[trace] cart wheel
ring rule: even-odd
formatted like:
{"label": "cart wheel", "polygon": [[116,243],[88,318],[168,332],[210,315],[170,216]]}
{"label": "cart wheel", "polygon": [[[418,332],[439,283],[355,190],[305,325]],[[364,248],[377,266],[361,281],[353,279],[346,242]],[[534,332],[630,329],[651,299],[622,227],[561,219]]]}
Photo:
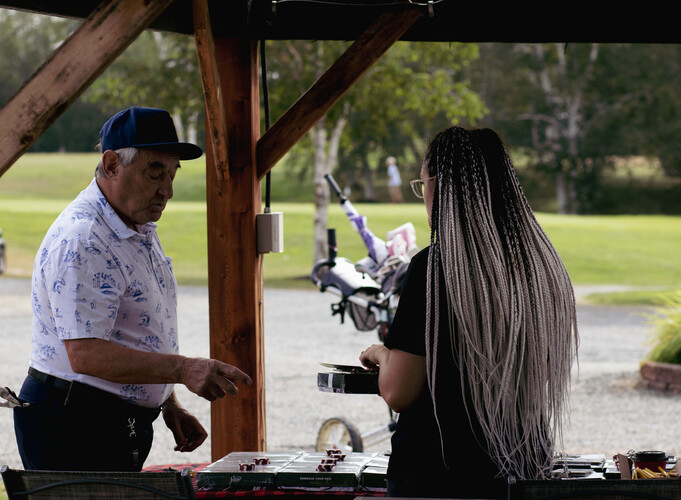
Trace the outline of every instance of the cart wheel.
{"label": "cart wheel", "polygon": [[363,452],[363,447],[362,438],[354,425],[342,418],[330,418],[323,422],[318,433],[316,444],[316,451],[324,451],[328,449],[339,449],[344,452]]}

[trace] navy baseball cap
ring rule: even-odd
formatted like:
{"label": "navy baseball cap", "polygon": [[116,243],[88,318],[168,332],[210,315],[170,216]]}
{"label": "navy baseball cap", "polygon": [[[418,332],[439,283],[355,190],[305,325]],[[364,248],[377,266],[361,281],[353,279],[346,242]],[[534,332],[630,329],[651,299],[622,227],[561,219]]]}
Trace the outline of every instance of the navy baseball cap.
{"label": "navy baseball cap", "polygon": [[204,151],[198,146],[191,143],[179,142],[174,124],[170,115],[167,111],[161,109],[140,107],[134,106],[117,113],[105,123],[99,133],[101,140],[102,152],[109,150],[116,150],[129,147],[154,149],[178,154],[180,160],[187,160],[200,157]]}

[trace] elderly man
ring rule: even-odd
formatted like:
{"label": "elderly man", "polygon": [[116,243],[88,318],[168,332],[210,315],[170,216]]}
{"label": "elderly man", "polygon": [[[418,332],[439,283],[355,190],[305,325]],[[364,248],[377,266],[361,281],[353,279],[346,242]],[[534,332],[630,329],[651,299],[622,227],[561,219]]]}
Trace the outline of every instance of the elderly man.
{"label": "elderly man", "polygon": [[172,389],[177,382],[209,401],[237,392],[237,382],[251,385],[251,379],[237,368],[214,359],[190,358],[179,355],[176,304],[177,286],[171,262],[162,249],[155,226],[173,192],[173,182],[182,160],[200,157],[202,150],[193,144],[179,142],[170,114],[160,109],[133,107],[115,114],[100,130],[102,156],[92,182],[56,219],[43,241],[34,264],[32,292],[33,326],[30,368],[18,398],[30,404],[14,409],[15,433],[25,469],[140,471],[152,445],[154,419],[162,412],[165,423],[173,433],[179,451],[193,451],[208,437],[200,422],[180,405]]}

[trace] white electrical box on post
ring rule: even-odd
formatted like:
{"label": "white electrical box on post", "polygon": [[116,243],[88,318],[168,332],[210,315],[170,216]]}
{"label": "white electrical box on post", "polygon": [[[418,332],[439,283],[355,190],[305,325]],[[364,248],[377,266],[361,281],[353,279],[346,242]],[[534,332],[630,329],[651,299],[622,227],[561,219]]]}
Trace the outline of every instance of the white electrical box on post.
{"label": "white electrical box on post", "polygon": [[283,236],[283,212],[268,212],[256,215],[257,247],[259,253],[279,253],[283,252],[284,243]]}

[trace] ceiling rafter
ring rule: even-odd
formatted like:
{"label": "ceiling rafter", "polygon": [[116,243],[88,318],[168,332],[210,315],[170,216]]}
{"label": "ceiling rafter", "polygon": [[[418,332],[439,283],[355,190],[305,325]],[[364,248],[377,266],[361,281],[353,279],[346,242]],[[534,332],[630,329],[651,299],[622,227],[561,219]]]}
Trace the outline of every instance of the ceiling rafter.
{"label": "ceiling rafter", "polygon": [[162,0],[151,2],[140,2],[136,0],[112,0],[95,9],[87,20],[72,33],[11,99],[0,110],[0,177],[82,93],[149,25],[173,0]]}

